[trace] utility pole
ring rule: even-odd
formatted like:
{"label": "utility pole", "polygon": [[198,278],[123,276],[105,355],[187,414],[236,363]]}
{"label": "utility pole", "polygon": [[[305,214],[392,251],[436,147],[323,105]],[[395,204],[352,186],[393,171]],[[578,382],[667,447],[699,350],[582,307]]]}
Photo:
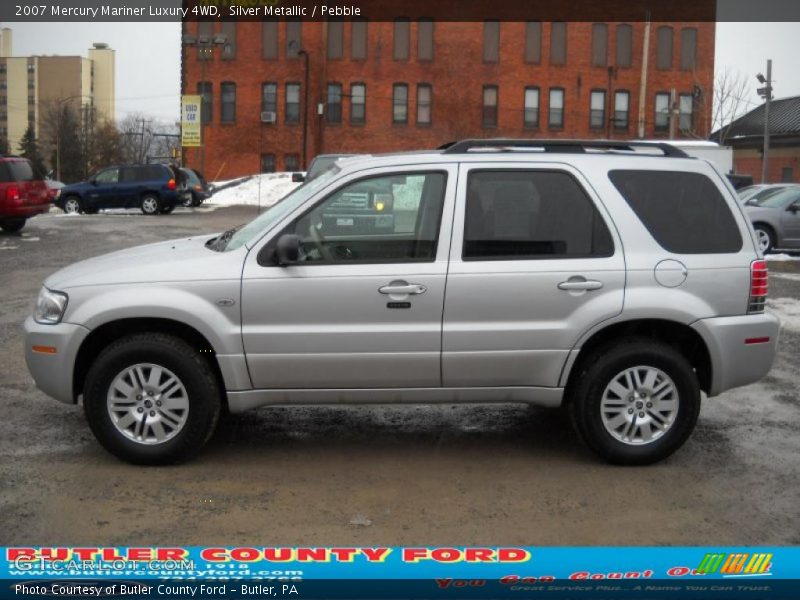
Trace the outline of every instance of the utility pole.
{"label": "utility pole", "polygon": [[770,106],[772,98],[772,78],[771,74],[772,68],[772,60],[768,58],[767,62],[766,79],[760,72],[757,76],[757,80],[765,86],[757,89],[757,94],[765,99],[765,108],[763,146],[762,171],[762,183],[768,183],[768,169],[769,153],[770,135],[769,124]]}

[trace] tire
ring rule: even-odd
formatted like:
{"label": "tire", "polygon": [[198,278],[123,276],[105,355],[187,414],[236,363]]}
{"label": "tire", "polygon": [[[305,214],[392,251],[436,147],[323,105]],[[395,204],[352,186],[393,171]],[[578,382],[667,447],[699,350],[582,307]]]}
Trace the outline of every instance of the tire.
{"label": "tire", "polygon": [[189,194],[181,203],[183,207],[190,207],[194,206],[194,196],[193,194]]}
{"label": "tire", "polygon": [[15,233],[20,231],[24,226],[26,222],[26,218],[20,218],[18,219],[8,219],[0,222],[0,228],[4,231],[10,233]]}
{"label": "tire", "polygon": [[210,366],[193,346],[179,338],[159,333],[143,333],[129,336],[116,341],[102,351],[89,370],[84,387],[84,411],[91,430],[104,448],[122,460],[139,465],[162,465],[185,461],[199,452],[215,431],[222,405],[222,391]]}
{"label": "tire", "polygon": [[200,197],[195,198],[194,195],[191,204],[192,207],[198,207],[202,205],[203,201],[204,200]]}
{"label": "tire", "polygon": [[[700,411],[700,389],[697,377],[687,359],[672,347],[654,340],[632,339],[602,347],[585,360],[567,392],[568,408],[572,422],[578,434],[590,449],[610,463],[624,465],[643,465],[655,463],[669,456],[684,443],[694,429]],[[634,384],[638,375],[640,385]]]}
{"label": "tire", "polygon": [[83,212],[83,204],[80,198],[76,196],[68,196],[64,201],[64,209],[63,209],[66,214],[79,214]]}
{"label": "tire", "polygon": [[155,194],[145,194],[141,199],[140,209],[146,215],[150,216],[159,214],[161,210],[161,202],[159,197]]}
{"label": "tire", "polygon": [[758,247],[762,254],[766,254],[773,251],[776,243],[775,234],[771,227],[760,223],[754,226]]}

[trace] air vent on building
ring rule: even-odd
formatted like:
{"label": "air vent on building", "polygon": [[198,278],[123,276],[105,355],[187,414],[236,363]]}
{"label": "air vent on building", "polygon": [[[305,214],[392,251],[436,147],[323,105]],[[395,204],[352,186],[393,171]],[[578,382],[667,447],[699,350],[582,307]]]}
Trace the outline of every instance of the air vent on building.
{"label": "air vent on building", "polygon": [[277,119],[276,113],[272,111],[262,111],[261,114],[261,123],[275,123]]}

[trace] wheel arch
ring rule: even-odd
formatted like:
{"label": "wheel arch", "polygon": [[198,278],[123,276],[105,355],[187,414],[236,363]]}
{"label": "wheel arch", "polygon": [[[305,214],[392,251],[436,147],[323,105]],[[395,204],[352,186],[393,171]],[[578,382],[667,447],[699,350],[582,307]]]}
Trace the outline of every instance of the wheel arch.
{"label": "wheel arch", "polygon": [[[171,318],[126,318],[108,322],[92,330],[80,346],[73,371],[73,397],[77,398],[82,394],[87,374],[92,364],[102,350],[114,342],[129,335],[148,331],[172,335],[186,342],[197,350],[210,367],[219,384],[221,391],[226,389],[224,378],[214,348],[205,336],[192,326],[172,319]],[[223,402],[227,409],[227,395],[223,393]]]}
{"label": "wheel arch", "polygon": [[671,346],[687,358],[697,375],[700,388],[708,394],[712,384],[713,367],[709,350],[701,335],[690,326],[679,322],[661,319],[635,319],[611,324],[595,332],[583,342],[575,357],[566,365],[561,380],[566,381],[565,386],[568,391],[582,370],[583,366],[597,350],[609,344],[628,338],[648,339],[665,343]]}

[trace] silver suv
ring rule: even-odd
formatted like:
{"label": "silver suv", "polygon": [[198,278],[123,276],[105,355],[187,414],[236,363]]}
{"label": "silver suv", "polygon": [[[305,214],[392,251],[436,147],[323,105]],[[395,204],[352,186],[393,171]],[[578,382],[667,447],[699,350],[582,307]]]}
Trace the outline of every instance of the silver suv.
{"label": "silver suv", "polygon": [[[516,402],[567,409],[580,436],[599,456],[618,464],[646,464],[665,458],[682,445],[695,426],[702,398],[757,381],[769,371],[775,354],[780,323],[764,311],[768,270],[732,187],[714,167],[665,144],[523,140],[467,140],[437,151],[344,159],[246,225],[220,234],[165,242],[122,251],[75,264],[48,277],[26,326],[26,360],[39,388],[63,403],[82,402],[90,427],[103,446],[122,459],[139,464],[164,464],[189,458],[211,437],[223,409],[235,413],[268,404]],[[387,227],[363,227],[364,213],[386,216]]]}

